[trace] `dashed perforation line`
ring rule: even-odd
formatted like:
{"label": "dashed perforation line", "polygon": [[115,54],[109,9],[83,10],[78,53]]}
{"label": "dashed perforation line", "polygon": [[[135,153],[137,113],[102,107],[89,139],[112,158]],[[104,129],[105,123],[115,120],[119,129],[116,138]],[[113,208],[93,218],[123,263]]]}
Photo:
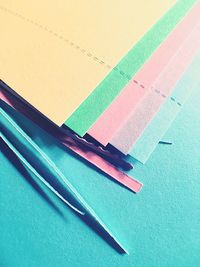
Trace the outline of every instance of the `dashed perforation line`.
{"label": "dashed perforation line", "polygon": [[[163,94],[160,90],[156,89],[153,87],[150,88],[157,94],[163,98],[168,98],[168,97],[167,95]],[[178,106],[182,106],[182,104],[173,97],[169,97],[170,100],[177,104]]]}
{"label": "dashed perforation line", "polygon": [[15,16],[29,23],[30,23],[43,30],[54,36],[62,41],[66,43],[73,48],[79,51],[83,54],[89,58],[90,58],[96,62],[97,62],[102,66],[110,70],[113,69],[128,80],[128,81],[131,80],[131,76],[118,69],[117,67],[113,67],[109,64],[105,62],[105,61],[94,55],[90,52],[85,49],[80,47],[80,46],[73,42],[74,41],[69,40],[62,35],[41,24],[26,17],[3,6],[0,6],[0,10],[8,13],[11,15]]}
{"label": "dashed perforation line", "polygon": [[[34,25],[39,28],[51,34],[62,41],[66,43],[70,46],[79,51],[83,54],[89,58],[93,59],[96,63],[97,62],[104,67],[111,70],[112,69],[118,73],[122,76],[127,80],[129,81],[133,79],[132,78],[131,75],[128,74],[118,68],[117,66],[113,67],[109,64],[102,60],[85,49],[80,47],[80,46],[73,42],[74,41],[69,40],[62,35],[57,33],[46,26],[43,25],[24,16],[3,6],[0,6],[0,10],[6,12],[23,20]],[[167,96],[158,90],[152,87],[153,91],[162,97],[165,98],[167,98]],[[145,86],[141,83],[136,80],[133,80],[133,82],[143,89],[145,89]],[[182,106],[182,104],[172,97],[168,98],[177,104],[177,105]]]}

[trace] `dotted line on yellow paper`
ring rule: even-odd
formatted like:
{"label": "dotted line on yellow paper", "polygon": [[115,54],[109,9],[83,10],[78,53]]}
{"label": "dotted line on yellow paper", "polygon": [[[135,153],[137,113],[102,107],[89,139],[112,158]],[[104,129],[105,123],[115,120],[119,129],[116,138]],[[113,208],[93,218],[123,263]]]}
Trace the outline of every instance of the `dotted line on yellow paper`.
{"label": "dotted line on yellow paper", "polygon": [[32,24],[41,29],[45,31],[59,39],[75,49],[80,51],[83,54],[97,62],[101,65],[108,69],[114,69],[114,70],[119,72],[120,74],[124,76],[129,80],[131,79],[131,76],[130,76],[126,74],[122,71],[115,67],[114,68],[109,64],[108,64],[104,61],[100,59],[96,56],[91,53],[85,49],[82,48],[74,42],[66,38],[62,35],[41,24],[26,17],[18,13],[3,6],[0,6],[0,10],[6,12],[27,22]]}
{"label": "dotted line on yellow paper", "polygon": [[[18,13],[3,6],[0,6],[0,10],[8,13],[11,15],[15,16],[29,23],[30,23],[54,36],[62,41],[63,41],[72,47],[78,50],[82,53],[86,55],[88,57],[99,63],[101,65],[108,69],[112,69],[114,70],[124,77],[129,81],[132,80],[132,76],[127,74],[121,70],[117,67],[113,67],[109,64],[95,56],[91,53],[87,51],[88,50],[82,48],[78,45],[72,41],[65,38],[63,35],[59,34],[45,26],[30,19]],[[152,87],[155,93],[159,94],[161,97],[166,98],[167,98],[167,96],[158,90]],[[145,87],[143,84],[134,79],[133,82],[139,86],[140,87],[144,89]],[[170,100],[174,101],[177,105],[182,106],[180,102],[177,102],[175,98],[171,97],[170,96]]]}

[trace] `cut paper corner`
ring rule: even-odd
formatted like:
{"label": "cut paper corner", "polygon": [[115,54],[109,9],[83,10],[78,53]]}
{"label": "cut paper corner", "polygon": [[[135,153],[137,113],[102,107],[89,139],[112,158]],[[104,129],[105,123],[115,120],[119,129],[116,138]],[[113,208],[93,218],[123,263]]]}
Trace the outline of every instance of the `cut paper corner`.
{"label": "cut paper corner", "polygon": [[165,145],[169,146],[173,145],[173,142],[167,141],[160,141],[156,143],[151,150],[148,150],[148,152],[145,152],[140,154],[140,151],[134,150],[133,148],[133,152],[130,152],[129,155],[138,161],[143,164],[146,164],[150,157],[153,153],[157,146],[157,145],[161,144],[159,145]]}

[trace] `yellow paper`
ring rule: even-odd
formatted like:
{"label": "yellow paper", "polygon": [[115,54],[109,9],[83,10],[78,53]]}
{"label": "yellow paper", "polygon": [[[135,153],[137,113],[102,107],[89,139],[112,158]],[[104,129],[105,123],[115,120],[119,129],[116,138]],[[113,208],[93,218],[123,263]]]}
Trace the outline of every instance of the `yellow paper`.
{"label": "yellow paper", "polygon": [[171,7],[175,0],[169,0],[165,1],[155,0],[148,1],[144,0],[103,0],[99,1],[89,0],[84,1],[52,0],[0,0],[0,78],[40,111],[57,124],[61,125],[102,80],[117,63],[158,19]]}

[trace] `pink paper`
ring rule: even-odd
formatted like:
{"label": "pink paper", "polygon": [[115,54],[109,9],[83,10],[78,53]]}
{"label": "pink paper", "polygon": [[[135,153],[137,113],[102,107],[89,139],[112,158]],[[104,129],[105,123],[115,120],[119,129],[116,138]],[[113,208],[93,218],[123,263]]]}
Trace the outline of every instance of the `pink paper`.
{"label": "pink paper", "polygon": [[[62,142],[65,146],[90,163],[123,185],[131,190],[136,193],[139,192],[142,187],[142,184],[136,180],[131,177],[130,177],[99,156],[97,155],[93,152],[82,149],[79,147],[71,140],[71,144],[67,138],[66,137],[66,142],[64,139]],[[5,93],[0,88],[0,99],[1,99],[12,107],[18,110],[19,102],[19,100],[12,98]],[[27,112],[28,111],[24,108],[23,114],[27,116],[27,117],[31,119],[31,114]],[[35,121],[36,117],[32,119]]]}
{"label": "pink paper", "polygon": [[135,109],[148,90],[147,88],[152,84],[159,74],[174,55],[181,45],[191,32],[199,20],[200,8],[200,2],[198,2],[178,25],[168,37],[154,53],[150,59],[146,62],[142,68],[133,78],[129,83],[116,98],[89,130],[88,133],[95,139],[105,146],[109,143],[117,131],[117,130],[121,128],[123,124],[130,115]]}
{"label": "pink paper", "polygon": [[112,139],[110,143],[124,154],[127,154],[140,136],[149,123],[159,110],[162,105],[172,92],[174,87],[176,83],[180,78],[190,63],[200,47],[200,23],[194,29],[187,39],[166,67],[161,73],[153,84],[147,88],[147,92],[145,96],[135,110],[131,114],[123,126],[116,134]]}

